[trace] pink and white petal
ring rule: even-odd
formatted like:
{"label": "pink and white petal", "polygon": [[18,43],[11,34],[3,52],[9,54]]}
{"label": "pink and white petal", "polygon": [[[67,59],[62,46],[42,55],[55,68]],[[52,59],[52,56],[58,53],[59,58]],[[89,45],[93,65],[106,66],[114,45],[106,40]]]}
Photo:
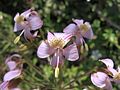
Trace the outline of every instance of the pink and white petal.
{"label": "pink and white petal", "polygon": [[109,90],[113,90],[112,87],[112,85],[108,77],[106,80],[106,86],[102,89]]}
{"label": "pink and white petal", "polygon": [[114,67],[114,64],[112,60],[107,58],[108,59],[104,59],[98,60],[102,62],[109,68],[109,67],[112,68]]}
{"label": "pink and white petal", "polygon": [[31,13],[32,11],[32,9],[29,9],[24,12],[22,14],[21,12],[21,16],[23,16],[27,19]]}
{"label": "pink and white petal", "polygon": [[118,72],[113,68],[109,67],[107,69],[113,74],[113,78]]}
{"label": "pink and white petal", "polygon": [[73,22],[77,24],[78,28],[82,23],[83,25],[83,20],[81,19],[74,19]]}
{"label": "pink and white petal", "polygon": [[21,70],[17,69],[12,71],[7,72],[4,76],[4,81],[9,81],[15,78],[20,76],[21,72]]}
{"label": "pink and white petal", "polygon": [[15,23],[14,28],[14,32],[17,32],[22,30],[22,28],[23,30],[25,26],[20,24]]}
{"label": "pink and white petal", "polygon": [[31,27],[31,30],[35,30],[41,28],[43,24],[43,22],[38,15],[33,15],[29,16],[29,18],[27,20],[29,23]]}
{"label": "pink and white petal", "polygon": [[38,48],[37,52],[37,56],[41,58],[46,58],[54,53],[54,49],[50,47],[49,43],[46,41],[42,41],[42,42]]}
{"label": "pink and white petal", "polygon": [[108,77],[105,73],[101,72],[96,72],[98,73],[93,73],[91,76],[91,80],[94,85],[100,88],[104,88],[106,85],[106,80]]}
{"label": "pink and white petal", "polygon": [[10,70],[14,70],[16,67],[16,62],[14,61],[10,61],[6,63],[8,66]]}
{"label": "pink and white petal", "polygon": [[120,67],[119,65],[117,69],[118,73],[120,73]]}
{"label": "pink and white petal", "polygon": [[48,32],[47,35],[47,39],[49,43],[53,38],[54,40],[55,36],[52,32]]}
{"label": "pink and white petal", "polygon": [[59,38],[65,41],[65,45],[69,42],[72,36],[71,34],[61,33],[54,33],[55,37],[58,38]]}
{"label": "pink and white petal", "polygon": [[14,18],[15,23],[16,21],[16,19],[20,16],[19,13],[17,13]]}
{"label": "pink and white petal", "polygon": [[0,90],[8,90],[8,86],[9,82],[8,81],[4,81],[4,82],[0,84]]}
{"label": "pink and white petal", "polygon": [[71,23],[73,24],[70,24],[66,27],[64,28],[63,32],[69,34],[75,35],[77,33],[78,29],[78,28],[75,24]]}
{"label": "pink and white petal", "polygon": [[84,33],[83,37],[90,39],[93,39],[93,32],[91,26],[88,31]]}
{"label": "pink and white petal", "polygon": [[27,27],[24,31],[24,36],[26,40],[30,39],[28,40],[33,40],[35,38],[30,31],[29,27],[28,29]]}
{"label": "pink and white petal", "polygon": [[77,45],[83,45],[85,41],[84,40],[82,36],[80,35],[76,35],[76,40],[75,41]]}
{"label": "pink and white petal", "polygon": [[[50,62],[50,64],[53,68],[57,68],[56,67],[58,63],[58,66],[62,66],[64,62],[64,58],[61,52],[59,54],[57,53],[54,54]],[[58,58],[58,57],[59,57],[60,58]],[[59,62],[58,60],[59,59]]]}
{"label": "pink and white petal", "polygon": [[75,43],[71,45],[70,45],[64,49],[63,53],[66,59],[72,61],[74,61],[78,59],[79,57],[79,56],[76,44]]}

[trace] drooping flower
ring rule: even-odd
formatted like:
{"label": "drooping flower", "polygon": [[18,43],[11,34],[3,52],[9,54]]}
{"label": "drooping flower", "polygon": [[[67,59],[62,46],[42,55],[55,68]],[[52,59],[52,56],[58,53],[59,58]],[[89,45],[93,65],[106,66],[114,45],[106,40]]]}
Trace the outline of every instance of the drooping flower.
{"label": "drooping flower", "polygon": [[114,64],[112,60],[113,59],[104,59],[100,60],[102,62],[106,65],[107,69],[111,74],[109,74],[113,77],[112,80],[113,81],[118,84],[120,83],[120,69],[119,65],[117,69],[118,70],[114,69]]}
{"label": "drooping flower", "polygon": [[93,32],[90,24],[88,23],[90,22],[85,22],[85,24],[83,20],[75,19],[72,21],[75,22],[68,25],[68,26],[64,28],[63,32],[70,34],[74,36],[75,36],[75,41],[78,46],[81,45],[82,49],[84,45],[85,49],[88,49],[87,44],[85,42],[84,38],[91,39],[93,38]]}
{"label": "drooping flower", "polygon": [[52,33],[48,32],[47,40],[46,41],[42,41],[42,42],[38,48],[38,49],[37,53],[38,57],[42,58],[46,58],[50,56],[52,56],[52,58],[50,62],[50,63],[55,69],[55,77],[58,77],[59,70],[59,66],[63,64],[64,57],[68,60],[73,61],[77,60],[79,57],[76,45],[75,43],[70,45],[66,47],[65,46],[70,40],[71,39],[71,35],[70,34],[60,33]]}
{"label": "drooping flower", "polygon": [[112,90],[112,85],[110,81],[110,79],[107,74],[106,74],[102,72],[97,72],[92,74],[91,75],[91,80],[94,85],[100,88],[107,90]]}
{"label": "drooping flower", "polygon": [[5,62],[9,68],[10,71],[9,71],[5,74],[3,79],[3,83],[0,84],[0,90],[21,90],[18,88],[15,87],[19,84],[15,82],[18,82],[20,78],[21,77],[23,64],[22,65],[21,56],[18,54],[14,54],[9,56],[8,56]]}
{"label": "drooping flower", "polygon": [[15,23],[14,28],[14,32],[16,32],[21,31],[20,35],[16,37],[16,40],[15,38],[14,43],[17,43],[19,40],[22,34],[24,34],[25,39],[33,40],[37,35],[36,33],[37,33],[36,31],[33,35],[31,32],[32,31],[34,31],[42,27],[43,23],[43,22],[37,12],[31,9],[28,10],[20,14],[18,12],[14,18]]}

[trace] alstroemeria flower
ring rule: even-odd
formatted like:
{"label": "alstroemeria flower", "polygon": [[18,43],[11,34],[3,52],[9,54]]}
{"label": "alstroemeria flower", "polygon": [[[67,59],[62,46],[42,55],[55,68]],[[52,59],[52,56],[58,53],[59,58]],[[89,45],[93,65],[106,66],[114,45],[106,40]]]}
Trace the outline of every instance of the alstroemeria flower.
{"label": "alstroemeria flower", "polygon": [[77,60],[79,57],[77,49],[76,44],[71,44],[69,47],[68,45],[65,49],[65,45],[70,41],[71,37],[71,36],[70,34],[60,33],[52,33],[48,32],[47,40],[46,41],[42,41],[42,42],[38,48],[38,49],[37,53],[38,57],[42,58],[46,58],[50,56],[53,56],[51,61],[50,62],[51,65],[56,68],[55,71],[58,72],[59,72],[59,68],[58,67],[63,64],[64,57],[68,60],[73,61]]}
{"label": "alstroemeria flower", "polygon": [[103,62],[106,66],[108,71],[112,73],[111,77],[112,76],[113,77],[113,81],[117,83],[120,83],[120,69],[119,65],[117,69],[118,70],[114,69],[114,64],[112,60],[110,59],[103,59],[99,61]]}
{"label": "alstroemeria flower", "polygon": [[41,28],[43,24],[43,22],[37,12],[31,9],[28,10],[20,14],[18,12],[14,18],[15,23],[14,28],[14,32],[17,32],[22,30],[22,31],[18,37],[17,36],[14,42],[15,43],[17,43],[19,40],[21,35],[24,33],[25,40],[26,39],[27,39],[31,40],[35,38],[36,37],[36,33],[34,34],[31,33],[31,31],[35,31],[37,29]]}
{"label": "alstroemeria flower", "polygon": [[100,88],[102,88],[106,90],[112,90],[112,85],[108,76],[108,75],[102,72],[95,72],[97,73],[93,73],[91,76],[91,80],[94,85]]}
{"label": "alstroemeria flower", "polygon": [[75,22],[68,25],[68,26],[64,28],[63,32],[70,34],[74,36],[75,36],[75,41],[77,45],[82,45],[82,49],[84,44],[85,49],[87,49],[87,45],[84,40],[84,38],[91,39],[93,38],[93,32],[90,24],[88,23],[90,22],[85,22],[85,24],[83,20],[75,19],[72,21]]}

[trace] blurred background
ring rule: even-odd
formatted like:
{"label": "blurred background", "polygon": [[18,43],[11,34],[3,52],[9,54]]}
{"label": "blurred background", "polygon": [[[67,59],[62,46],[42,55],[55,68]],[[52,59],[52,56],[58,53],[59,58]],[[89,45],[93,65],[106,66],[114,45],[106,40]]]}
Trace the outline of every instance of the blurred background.
{"label": "blurred background", "polygon": [[[6,57],[9,53],[16,52],[20,53],[21,56],[22,54],[23,59],[28,60],[29,64],[24,64],[24,70],[23,79],[19,86],[22,90],[58,90],[56,86],[60,85],[66,88],[61,90],[99,90],[99,88],[95,87],[92,83],[90,79],[90,75],[93,71],[97,71],[105,67],[102,63],[98,61],[98,59],[105,58],[110,58],[114,60],[116,66],[120,65],[120,0],[0,0],[0,83],[2,82],[4,74],[8,71],[8,70],[4,62]],[[38,47],[42,38],[41,36],[31,43],[32,42],[27,42],[23,39],[17,45],[13,43],[14,40],[18,33],[14,33],[13,30],[14,25],[14,21],[13,19],[17,12],[21,13],[30,8],[34,8],[38,12],[42,19],[44,23],[44,24],[41,30],[44,34],[45,39],[46,37],[46,33],[49,29],[49,31],[61,32],[67,25],[71,23],[73,18],[78,19],[83,19],[86,21],[90,22],[91,25],[94,33],[94,39],[92,40],[86,40],[87,45],[88,43],[89,51],[86,51],[80,55],[80,59],[79,60],[75,62],[65,61],[64,67],[62,68],[62,72],[63,74],[60,81],[58,79],[57,84],[54,76],[54,72],[53,70],[47,61],[47,60],[43,59],[39,59],[36,54],[37,47]],[[113,83],[113,90],[120,90],[120,85],[117,85]],[[38,68],[36,69],[40,72],[35,72],[34,68]]]}

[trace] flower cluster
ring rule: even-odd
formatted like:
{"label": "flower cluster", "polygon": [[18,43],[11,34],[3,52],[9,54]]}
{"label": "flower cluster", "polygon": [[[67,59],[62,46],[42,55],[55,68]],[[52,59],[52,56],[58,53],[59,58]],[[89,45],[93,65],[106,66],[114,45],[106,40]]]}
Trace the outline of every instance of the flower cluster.
{"label": "flower cluster", "polygon": [[[57,33],[48,32],[47,39],[48,40],[43,40],[38,48],[37,53],[38,57],[43,58],[50,58],[50,64],[55,70],[55,77],[58,77],[59,73],[59,69],[63,64],[65,59],[69,60],[70,61],[74,61],[79,59],[79,52],[78,48],[81,44],[81,47],[85,47],[88,45],[85,42],[84,38],[92,39],[93,37],[93,32],[91,28],[91,25],[87,22],[83,23],[85,22],[83,20],[75,19],[74,19],[72,24],[71,24],[64,28],[63,32]],[[14,30],[14,32],[17,32],[22,30],[21,34],[14,40],[14,43],[17,43],[19,40],[21,35],[24,33],[24,35],[25,39],[29,39],[30,41],[34,39],[37,35],[37,33],[32,34],[31,31],[34,31],[42,27],[43,23],[43,22],[40,18],[37,12],[31,9],[29,9],[21,14],[17,13],[14,19],[15,23]],[[72,41],[72,42],[70,45],[69,42]],[[75,40],[70,40],[73,39]]]}
{"label": "flower cluster", "polygon": [[98,60],[105,64],[107,68],[106,67],[105,72],[101,72],[101,71],[94,73],[91,75],[91,80],[94,85],[100,88],[102,88],[106,90],[112,90],[112,83],[110,82],[116,82],[114,83],[120,84],[120,69],[119,65],[117,69],[118,70],[114,69],[114,64],[112,60],[110,59],[101,59],[103,60]]}
{"label": "flower cluster", "polygon": [[7,72],[4,76],[3,81],[4,82],[0,84],[0,90],[19,90],[21,89],[17,88],[17,86],[21,80],[20,77],[21,79],[23,64],[22,63],[21,56],[18,54],[15,54],[8,56],[5,62],[5,63],[8,67],[9,68],[9,72]]}

